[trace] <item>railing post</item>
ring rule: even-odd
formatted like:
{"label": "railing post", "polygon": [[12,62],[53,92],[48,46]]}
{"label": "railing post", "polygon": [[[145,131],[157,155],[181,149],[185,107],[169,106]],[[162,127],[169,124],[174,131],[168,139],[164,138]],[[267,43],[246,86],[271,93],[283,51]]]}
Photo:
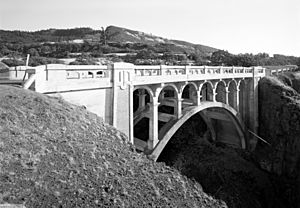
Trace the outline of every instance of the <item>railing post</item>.
{"label": "railing post", "polygon": [[160,65],[160,75],[165,75],[164,68],[163,70],[163,65]]}
{"label": "railing post", "polygon": [[189,66],[185,65],[185,75],[188,75],[189,73]]}
{"label": "railing post", "polygon": [[207,71],[207,67],[205,65],[204,67],[204,74],[208,74]]}

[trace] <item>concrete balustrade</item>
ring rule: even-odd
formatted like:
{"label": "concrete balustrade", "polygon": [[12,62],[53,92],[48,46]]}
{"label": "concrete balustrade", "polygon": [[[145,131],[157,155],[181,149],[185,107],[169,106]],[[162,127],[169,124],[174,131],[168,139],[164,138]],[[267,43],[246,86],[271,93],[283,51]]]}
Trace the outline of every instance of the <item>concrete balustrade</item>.
{"label": "concrete balustrade", "polygon": [[174,82],[178,82],[198,80],[222,79],[235,78],[249,78],[253,76],[253,70],[257,71],[260,76],[265,76],[264,68],[260,67],[223,67],[201,66],[133,66],[135,73],[133,80],[134,85],[139,85],[159,83]]}

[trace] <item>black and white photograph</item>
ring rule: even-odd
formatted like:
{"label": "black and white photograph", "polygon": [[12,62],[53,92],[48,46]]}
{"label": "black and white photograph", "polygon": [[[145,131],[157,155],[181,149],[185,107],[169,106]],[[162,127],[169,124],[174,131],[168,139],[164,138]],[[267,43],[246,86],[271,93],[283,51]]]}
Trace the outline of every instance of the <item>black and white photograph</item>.
{"label": "black and white photograph", "polygon": [[84,0],[0,0],[0,208],[208,208],[300,208],[300,0]]}

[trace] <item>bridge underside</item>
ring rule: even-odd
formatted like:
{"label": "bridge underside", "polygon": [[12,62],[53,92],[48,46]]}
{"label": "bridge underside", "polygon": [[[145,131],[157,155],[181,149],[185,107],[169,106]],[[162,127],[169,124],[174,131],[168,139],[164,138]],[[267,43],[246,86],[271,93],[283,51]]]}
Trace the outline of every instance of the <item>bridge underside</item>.
{"label": "bridge underside", "polygon": [[180,127],[195,114],[199,114],[205,122],[211,136],[211,141],[228,145],[238,148],[245,148],[245,138],[242,126],[237,118],[237,112],[229,106],[220,102],[216,102],[206,101],[197,106],[192,106],[185,102],[183,102],[182,115],[179,119],[174,114],[174,104],[170,101],[166,100],[162,102],[164,105],[158,108],[158,142],[154,149],[148,149],[149,135],[149,123],[151,115],[150,108],[146,106],[142,109],[136,111],[134,119],[134,144],[138,150],[148,152],[153,159],[156,160],[168,142]]}
{"label": "bridge underside", "polygon": [[208,129],[212,132],[214,131],[215,132],[210,134],[212,134],[212,139],[216,142],[225,143],[223,144],[231,145],[235,147],[242,148],[241,138],[240,137],[244,135],[240,132],[238,132],[239,128],[236,123],[227,111],[221,108],[209,108],[199,112],[202,117],[208,126],[212,127]]}

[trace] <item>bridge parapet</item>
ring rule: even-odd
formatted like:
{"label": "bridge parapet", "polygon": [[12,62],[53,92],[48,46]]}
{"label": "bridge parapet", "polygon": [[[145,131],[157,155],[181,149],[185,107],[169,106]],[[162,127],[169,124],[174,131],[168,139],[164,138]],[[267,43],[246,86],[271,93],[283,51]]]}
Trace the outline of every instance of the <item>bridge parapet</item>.
{"label": "bridge parapet", "polygon": [[[234,74],[236,73],[241,74],[248,74],[253,72],[254,68],[252,67],[234,67],[212,66],[172,66],[161,65],[157,66],[134,66],[135,72],[135,76],[157,76],[162,75],[178,75],[199,74],[229,74],[227,73]],[[259,69],[259,73],[264,73],[262,68],[261,67],[257,69]]]}
{"label": "bridge parapet", "polygon": [[25,72],[26,72],[27,69],[32,69],[35,67],[25,66],[16,66],[14,67],[10,67],[10,68],[6,70],[0,71],[0,80],[21,80],[26,79],[28,78]]}
{"label": "bridge parapet", "polygon": [[218,67],[210,66],[167,66],[163,65],[159,66],[135,66],[133,65],[135,73],[134,72],[133,83],[135,85],[140,85],[160,83],[175,82],[189,81],[200,80],[223,79],[234,78],[249,78],[255,76],[265,76],[265,69],[261,67],[224,67],[216,66]]}
{"label": "bridge parapet", "polygon": [[39,92],[46,93],[66,91],[75,90],[80,90],[98,88],[104,88],[111,87],[111,70],[107,66],[91,65],[69,65],[51,64],[49,65],[44,65],[33,68],[27,70],[28,76],[29,77],[35,74],[35,85],[34,89]]}

